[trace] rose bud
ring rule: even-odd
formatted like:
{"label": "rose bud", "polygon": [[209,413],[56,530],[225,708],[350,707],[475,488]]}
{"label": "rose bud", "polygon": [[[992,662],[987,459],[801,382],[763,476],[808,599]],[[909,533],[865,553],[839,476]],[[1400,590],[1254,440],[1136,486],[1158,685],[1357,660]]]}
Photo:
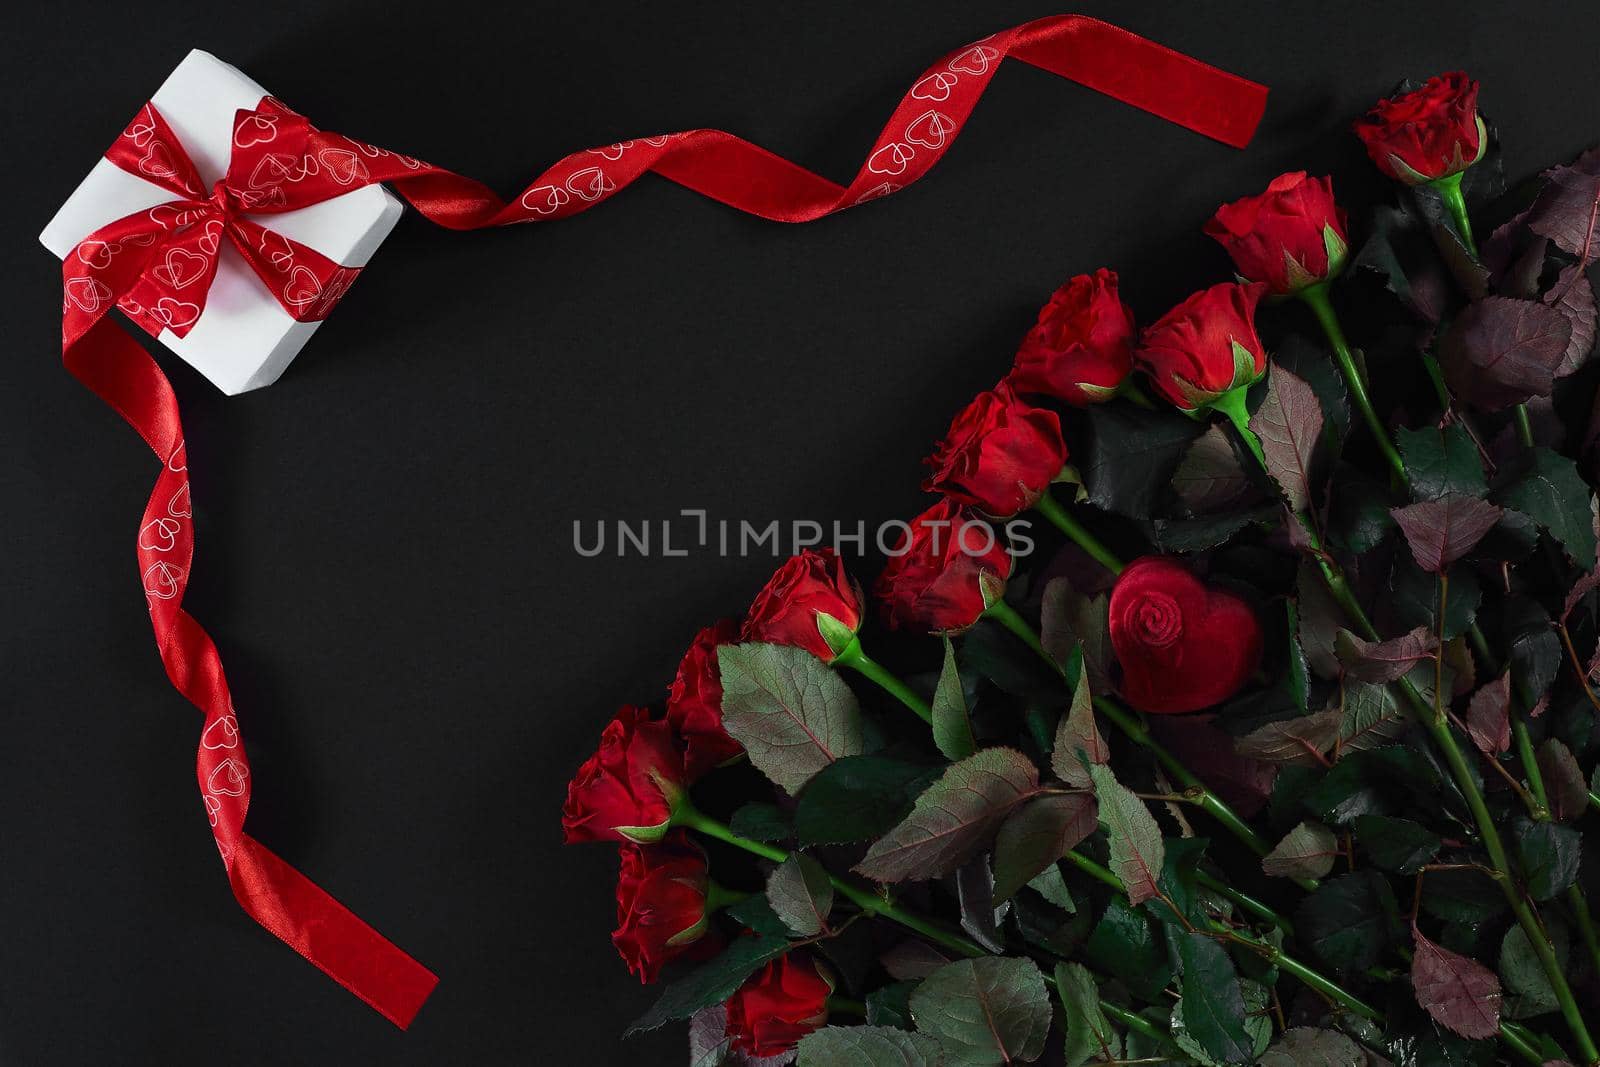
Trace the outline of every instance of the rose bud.
{"label": "rose bud", "polygon": [[1118,297],[1118,279],[1115,272],[1103,268],[1090,275],[1078,275],[1059,288],[1039,313],[1037,322],[1024,339],[1006,379],[1018,393],[1049,396],[1075,406],[1106,401],[1115,396],[1131,370],[1135,328],[1132,312]]}
{"label": "rose bud", "polygon": [[1141,557],[1126,567],[1113,588],[1108,605],[1109,636],[1122,673],[1121,694],[1130,705],[1148,713],[1178,713],[1198,710],[1223,702],[1239,692],[1260,664],[1263,645],[1259,621],[1248,603],[1232,593],[1207,587],[1175,558],[1162,556]]}
{"label": "rose bud", "polygon": [[644,843],[657,842],[667,833],[675,800],[684,790],[687,776],[671,726],[665,721],[653,720],[646,708],[624,706],[603,732],[598,750],[581,766],[569,784],[562,820],[566,843],[609,840],[628,840]]}
{"label": "rose bud", "polygon": [[1488,146],[1488,133],[1476,109],[1479,84],[1460,71],[1430,78],[1422,87],[1378,102],[1368,114],[1353,124],[1354,133],[1362,140],[1373,163],[1386,175],[1413,186],[1457,175],[1483,158]]}
{"label": "rose bud", "polygon": [[818,550],[805,550],[786,561],[765,585],[751,605],[741,635],[743,640],[797,646],[830,663],[851,644],[861,624],[861,589],[847,573],[839,556],[829,547]]}
{"label": "rose bud", "polygon": [[1284,174],[1273,180],[1264,193],[1221,206],[1203,230],[1220,243],[1234,262],[1242,279],[1265,283],[1274,294],[1289,294],[1339,275],[1348,253],[1345,213],[1335,203],[1329,178],[1311,179],[1303,171]]}
{"label": "rose bud", "polygon": [[826,1002],[833,989],[833,980],[808,953],[790,952],[767,965],[746,981],[726,1002],[726,1034],[734,1051],[757,1057],[783,1055],[807,1035],[825,1024],[827,1016]]}
{"label": "rose bud", "polygon": [[925,491],[941,493],[957,503],[969,505],[990,516],[1000,518],[1010,517],[1034,505],[1066,464],[1067,452],[1056,413],[1027,404],[1005,383],[979,395],[954,419],[946,436],[926,462],[934,471],[922,484]]}
{"label": "rose bud", "polygon": [[1254,311],[1266,288],[1261,284],[1222,283],[1195,293],[1146,330],[1135,359],[1146,372],[1157,392],[1181,409],[1192,410],[1213,404],[1218,398],[1251,385],[1265,373],[1266,357],[1254,324]]}
{"label": "rose bud", "polygon": [[889,628],[939,634],[957,634],[971,627],[1003,593],[1013,564],[1008,550],[989,524],[946,498],[909,523],[909,530],[900,538],[873,590]]}
{"label": "rose bud", "polygon": [[705,852],[681,830],[670,833],[657,845],[624,844],[619,848],[620,864],[617,888],[617,926],[611,940],[628,967],[645,985],[656,981],[663,965],[684,953],[703,938],[708,931],[707,900],[710,886]]}
{"label": "rose bud", "polygon": [[697,778],[713,768],[736,759],[744,752],[742,745],[727,734],[722,725],[722,690],[716,647],[738,641],[739,624],[731,619],[724,619],[699,631],[684,656],[669,690],[666,706],[666,719],[685,746],[685,766],[690,779]]}

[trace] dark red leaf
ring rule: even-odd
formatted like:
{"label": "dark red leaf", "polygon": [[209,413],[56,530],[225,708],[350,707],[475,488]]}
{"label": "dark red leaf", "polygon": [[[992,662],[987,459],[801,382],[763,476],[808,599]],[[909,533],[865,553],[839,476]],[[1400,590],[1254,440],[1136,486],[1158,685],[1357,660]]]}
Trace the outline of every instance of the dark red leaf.
{"label": "dark red leaf", "polygon": [[1569,748],[1560,739],[1548,738],[1537,750],[1536,761],[1543,779],[1552,815],[1559,821],[1567,821],[1579,817],[1586,811],[1588,800],[1587,784],[1582,771]]}
{"label": "dark red leaf", "polygon": [[1363,681],[1378,684],[1392,682],[1403,676],[1420,661],[1431,657],[1438,645],[1436,638],[1427,627],[1420,626],[1406,634],[1383,642],[1366,641],[1344,630],[1338,632],[1335,642],[1336,653],[1349,674]]}
{"label": "dark red leaf", "polygon": [[1282,490],[1287,503],[1293,511],[1304,511],[1310,504],[1314,457],[1325,419],[1322,407],[1310,385],[1281,366],[1274,365],[1268,380],[1267,393],[1260,406],[1250,418],[1250,427],[1259,437],[1267,472]]}
{"label": "dark red leaf", "polygon": [[1269,723],[1238,739],[1235,744],[1236,751],[1241,756],[1270,763],[1292,766],[1310,766],[1327,765],[1325,755],[1339,739],[1343,715],[1342,709],[1336,706],[1326,710],[1297,718]]}
{"label": "dark red leaf", "polygon": [[1464,720],[1468,732],[1476,746],[1487,755],[1493,756],[1507,751],[1510,743],[1509,707],[1510,701],[1510,675],[1508,671],[1479,689],[1470,700]]}
{"label": "dark red leaf", "polygon": [[1515,261],[1509,263],[1499,281],[1497,290],[1500,294],[1533,300],[1540,295],[1540,279],[1544,269],[1550,243],[1548,239],[1540,237],[1530,241]]}
{"label": "dark red leaf", "polygon": [[1600,148],[1589,150],[1568,166],[1559,166],[1546,172],[1547,183],[1528,212],[1528,225],[1534,232],[1548,237],[1564,250],[1576,256],[1583,256],[1592,243],[1600,210]]}
{"label": "dark red leaf", "polygon": [[1563,268],[1545,300],[1546,304],[1561,312],[1567,319],[1571,327],[1571,337],[1563,358],[1555,371],[1555,378],[1565,377],[1579,369],[1592,353],[1596,342],[1597,311],[1594,290],[1587,276],[1579,265],[1574,264]]}
{"label": "dark red leaf", "polygon": [[1563,313],[1538,302],[1493,295],[1469,305],[1453,323],[1439,346],[1444,369],[1451,388],[1468,402],[1486,410],[1498,410],[1552,392],[1555,373],[1565,357],[1573,328]]}
{"label": "dark red leaf", "polygon": [[1476,1039],[1492,1038],[1498,1034],[1502,993],[1499,981],[1494,973],[1472,959],[1454,953],[1430,941],[1413,925],[1415,949],[1410,976],[1418,1003],[1441,1025],[1465,1037]]}
{"label": "dark red leaf", "polygon": [[1583,575],[1574,583],[1564,599],[1562,611],[1559,618],[1559,622],[1564,625],[1573,611],[1589,592],[1600,586],[1600,569]]}
{"label": "dark red leaf", "polygon": [[1436,575],[1471,550],[1498,522],[1503,512],[1500,507],[1466,494],[1452,493],[1439,498],[1391,510],[1391,514],[1404,533],[1418,567]]}

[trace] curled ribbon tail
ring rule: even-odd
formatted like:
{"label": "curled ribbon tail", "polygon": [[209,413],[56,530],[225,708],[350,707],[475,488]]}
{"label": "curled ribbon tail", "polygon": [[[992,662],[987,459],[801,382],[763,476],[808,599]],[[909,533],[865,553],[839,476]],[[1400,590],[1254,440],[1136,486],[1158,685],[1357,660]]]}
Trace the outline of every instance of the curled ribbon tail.
{"label": "curled ribbon tail", "polygon": [[[148,353],[106,316],[117,305],[148,331],[186,332],[198,318],[203,295],[215,274],[222,223],[205,205],[181,201],[118,219],[82,241],[63,263],[63,361],[66,367],[134,427],[161,463],[136,539],[138,570],[159,652],[171,682],[204,715],[195,769],[205,812],[236,897],[249,915],[331,977],[401,1027],[407,1027],[438,981],[435,976],[242,830],[251,794],[251,773],[219,653],[206,631],[182,607],[193,558],[193,516],[183,431],[176,397],[166,376]],[[306,299],[306,314],[324,315],[355,274],[317,255],[316,291]]]}
{"label": "curled ribbon tail", "polygon": [[[319,171],[287,196],[333,195],[370,182],[387,182],[431,222],[458,230],[568,218],[605,201],[646,173],[654,173],[738,210],[777,222],[807,222],[896,193],[925,176],[950,148],[1003,61],[1009,56],[1089,87],[1222,143],[1241,148],[1250,140],[1264,111],[1268,88],[1101,21],[1075,14],[1043,18],[997,33],[942,57],[915,81],[888,120],[851,183],[846,187],[735,135],[717,129],[697,129],[628,139],[570,154],[545,170],[511,200],[504,200],[481,183],[411,157],[311,128],[305,154]],[[263,106],[276,115],[283,106],[271,100]]]}

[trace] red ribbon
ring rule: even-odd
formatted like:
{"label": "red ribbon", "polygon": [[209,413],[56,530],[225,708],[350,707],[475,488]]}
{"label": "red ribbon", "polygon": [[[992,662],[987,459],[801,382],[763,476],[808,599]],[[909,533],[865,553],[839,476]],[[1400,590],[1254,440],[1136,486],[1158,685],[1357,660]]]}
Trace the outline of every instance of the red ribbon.
{"label": "red ribbon", "polygon": [[116,305],[148,333],[185,335],[202,314],[224,240],[236,249],[286,311],[301,322],[325,318],[359,273],[248,218],[297,210],[375,182],[388,182],[421,213],[439,225],[460,230],[568,217],[605,200],[649,170],[732,207],[775,221],[804,222],[893,193],[922,177],[952,144],[1004,57],[1017,58],[1238,148],[1249,142],[1264,109],[1267,89],[1097,20],[1067,14],[1022,24],[951,53],[930,67],[903,98],[852,182],[844,187],[722,130],[698,129],[621,142],[565,156],[508,203],[483,184],[412,158],[317,129],[273,98],[236,114],[229,171],[208,192],[179,141],[154,107],[147,105],[105,154],[112,163],[173,193],[175,200],[110,223],[80,242],[63,263],[63,359],[68,369],[132,424],[163,464],[138,534],[138,564],[157,644],[172,684],[204,714],[196,767],[200,790],[234,894],[250,916],[397,1025],[406,1028],[437,982],[436,977],[245,832],[251,775],[219,655],[209,636],[181,606],[193,555],[193,532],[183,433],[173,388],[151,355],[104,316]]}

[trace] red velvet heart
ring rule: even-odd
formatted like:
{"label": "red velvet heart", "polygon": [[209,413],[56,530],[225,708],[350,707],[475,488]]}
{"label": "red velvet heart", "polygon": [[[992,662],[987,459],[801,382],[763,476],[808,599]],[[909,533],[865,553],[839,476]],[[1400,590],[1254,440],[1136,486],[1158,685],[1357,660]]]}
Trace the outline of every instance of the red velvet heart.
{"label": "red velvet heart", "polygon": [[1210,589],[1173,557],[1151,556],[1136,560],[1123,571],[1111,593],[1109,608],[1109,635],[1122,671],[1122,695],[1128,703],[1145,712],[1168,714],[1193,711],[1219,704],[1239,691],[1258,666],[1263,651],[1260,624],[1250,605],[1232,593]]}

